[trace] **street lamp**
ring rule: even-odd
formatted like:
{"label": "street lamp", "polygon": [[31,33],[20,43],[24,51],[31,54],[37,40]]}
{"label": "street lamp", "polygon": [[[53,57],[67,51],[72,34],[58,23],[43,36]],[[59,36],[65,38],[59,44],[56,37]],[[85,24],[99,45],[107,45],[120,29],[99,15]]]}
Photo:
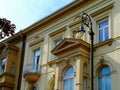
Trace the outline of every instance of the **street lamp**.
{"label": "street lamp", "polygon": [[94,34],[92,26],[92,21],[90,17],[87,13],[83,13],[82,16],[82,26],[81,24],[80,28],[78,32],[83,33],[85,32],[84,27],[83,25],[87,26],[89,29],[90,41],[91,39],[90,48],[90,90],[94,90],[94,63],[93,50],[94,38]]}

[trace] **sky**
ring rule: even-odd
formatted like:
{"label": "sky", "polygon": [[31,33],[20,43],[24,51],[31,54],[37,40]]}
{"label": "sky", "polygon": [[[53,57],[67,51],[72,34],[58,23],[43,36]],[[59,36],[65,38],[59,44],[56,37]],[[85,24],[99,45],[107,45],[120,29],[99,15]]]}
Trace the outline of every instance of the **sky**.
{"label": "sky", "polygon": [[5,19],[12,21],[10,22],[16,25],[16,32],[21,31],[19,30],[23,30],[36,22],[46,17],[47,16],[48,16],[61,8],[74,1],[75,0],[0,0],[0,18],[7,18]]}

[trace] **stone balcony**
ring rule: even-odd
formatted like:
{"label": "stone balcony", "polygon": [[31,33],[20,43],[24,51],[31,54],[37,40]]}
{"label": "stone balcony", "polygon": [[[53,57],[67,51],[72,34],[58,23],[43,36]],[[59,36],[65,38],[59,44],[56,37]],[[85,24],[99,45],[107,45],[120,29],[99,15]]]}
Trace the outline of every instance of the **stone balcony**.
{"label": "stone balcony", "polygon": [[[3,72],[5,73],[0,74],[0,87],[2,87],[4,89],[7,87],[9,87],[10,90],[13,90],[14,84],[14,78],[15,78],[13,74],[7,72]],[[2,89],[0,89],[0,90],[1,90]]]}
{"label": "stone balcony", "polygon": [[31,64],[28,64],[24,66],[23,76],[26,81],[31,84],[32,84],[36,83],[39,79],[40,77],[40,73],[38,71],[38,65],[36,64],[37,65],[33,64],[35,65]]}

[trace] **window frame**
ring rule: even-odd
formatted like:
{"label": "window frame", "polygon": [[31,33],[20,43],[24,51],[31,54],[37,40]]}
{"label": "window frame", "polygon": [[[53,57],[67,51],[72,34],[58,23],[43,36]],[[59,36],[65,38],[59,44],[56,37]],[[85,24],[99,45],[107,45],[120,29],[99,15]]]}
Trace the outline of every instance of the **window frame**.
{"label": "window frame", "polygon": [[[38,49],[40,49],[40,55],[38,64],[38,68],[37,72],[41,71],[40,70],[40,66],[42,61],[42,55],[43,47],[42,49],[43,45],[43,42],[40,42],[40,43],[33,46],[29,48],[28,52],[30,56],[29,55],[27,64],[32,64],[32,70],[33,68],[33,59],[34,51]],[[29,61],[29,59],[30,59],[30,60]]]}
{"label": "window frame", "polygon": [[[41,54],[41,50],[42,49],[38,48],[34,50],[33,51],[33,57],[32,60],[33,58],[32,66],[34,71],[34,65],[36,65],[38,66],[35,66],[35,71],[36,73],[39,69],[40,60]],[[37,61],[35,61],[36,59],[35,52],[39,51],[40,52],[39,57],[39,59],[37,55]],[[37,63],[38,64],[36,64],[36,63]]]}
{"label": "window frame", "polygon": [[[105,66],[101,67],[97,73],[98,74],[97,77],[97,90],[99,90],[99,74],[104,68],[108,67],[110,71],[108,71],[110,72],[102,76],[102,78],[106,79],[104,78],[109,76],[106,75],[109,75],[110,77],[110,90],[111,90],[111,73],[110,75],[111,71],[111,70],[109,66]],[[104,90],[106,90],[105,88]]]}
{"label": "window frame", "polygon": [[[62,86],[63,90],[64,90],[64,84],[65,80],[69,80],[69,83],[71,79],[72,80],[73,78],[73,90],[74,90],[74,68],[73,66],[69,67],[64,71],[63,76],[63,88]],[[70,69],[71,68],[73,69],[73,73],[71,73],[69,74],[71,75],[66,77],[65,75],[66,71]]]}
{"label": "window frame", "polygon": [[[1,59],[0,62],[0,66],[1,70],[0,71],[0,75],[4,73],[5,71],[5,70],[7,59],[6,57],[5,57]],[[3,62],[4,60],[4,64]],[[4,70],[3,68],[4,66]]]}
{"label": "window frame", "polygon": [[[109,23],[109,18],[107,17],[105,18],[104,18],[100,20],[97,22],[97,26],[98,38],[98,42],[100,43],[105,41],[109,39],[109,30],[110,32]],[[103,23],[103,22],[107,21],[107,25],[106,25],[101,28],[99,28],[99,25]],[[107,34],[108,37],[106,39],[105,35],[105,31],[106,33],[105,29],[108,28],[107,33]],[[101,31],[102,31],[102,35],[101,37],[100,32]],[[100,41],[101,38],[102,37],[102,41],[101,39]]]}
{"label": "window frame", "polygon": [[[106,10],[106,11],[101,13],[94,16],[92,16],[93,23],[92,21],[93,25],[94,33],[95,33],[94,44],[98,44],[99,42],[99,36],[98,38],[99,34],[98,31],[97,22],[98,22],[106,18],[108,18],[108,25],[109,29],[108,32],[109,36],[108,34],[109,38],[107,39],[109,39],[113,36],[112,29],[113,24],[112,23],[112,11],[113,10],[110,9]],[[102,42],[101,41],[101,43],[102,43]]]}

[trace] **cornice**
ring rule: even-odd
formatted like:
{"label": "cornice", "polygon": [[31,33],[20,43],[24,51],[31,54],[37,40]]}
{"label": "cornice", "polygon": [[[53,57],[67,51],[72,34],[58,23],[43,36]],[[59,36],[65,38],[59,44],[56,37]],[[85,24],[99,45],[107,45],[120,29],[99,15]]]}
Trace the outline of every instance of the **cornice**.
{"label": "cornice", "polygon": [[106,45],[112,46],[110,45],[113,43],[114,39],[112,38],[109,39],[100,43],[95,44],[94,47],[95,50],[100,47]]}
{"label": "cornice", "polygon": [[31,47],[39,43],[44,41],[44,37],[43,37],[41,38],[40,38],[33,40],[34,41],[30,43],[29,46],[30,47]]}
{"label": "cornice", "polygon": [[65,31],[66,29],[66,27],[65,27],[61,28],[61,29],[49,34],[50,37],[52,37],[56,35]]}
{"label": "cornice", "polygon": [[[51,51],[51,53],[58,56],[58,55],[68,52],[72,51],[76,52],[81,50],[83,49],[88,52],[89,52],[90,46],[89,48],[89,44],[84,41],[80,39],[66,38],[63,40],[62,41],[62,42]],[[77,50],[78,51],[76,51],[76,50]]]}
{"label": "cornice", "polygon": [[47,24],[55,20],[56,20],[64,15],[65,15],[75,9],[79,7],[81,7],[89,2],[93,1],[95,0],[77,0],[79,1],[74,1],[74,2],[61,9],[54,13],[39,21],[35,23],[29,27],[24,30],[24,33],[27,34],[34,30],[36,30],[41,27],[42,27]]}
{"label": "cornice", "polygon": [[[71,12],[75,9],[79,7],[81,7],[86,4],[95,0],[78,0],[76,1],[75,1],[72,3],[59,10],[52,14],[41,20],[40,20],[27,28],[22,31],[21,31],[17,33],[13,36],[6,39],[2,41],[2,43],[6,42],[15,43],[20,41],[21,39],[22,41],[23,35],[26,35],[30,33],[34,30],[35,31],[36,29],[37,31],[39,27],[40,28],[49,23],[56,20],[61,17],[65,15],[70,12]],[[0,43],[0,47],[4,46],[5,45]]]}
{"label": "cornice", "polygon": [[11,50],[16,52],[20,49],[18,47],[11,45],[10,45],[5,49]]}
{"label": "cornice", "polygon": [[6,42],[7,43],[12,45],[18,42],[22,41],[23,35],[24,37],[23,31],[21,31],[8,38],[0,42],[0,48],[5,47]]}
{"label": "cornice", "polygon": [[80,53],[74,53],[76,54],[69,55],[65,57],[59,58],[55,60],[52,60],[47,63],[49,66],[50,67],[54,66],[55,65],[59,65],[63,66],[72,62],[72,61],[79,60],[77,59],[81,60],[81,58],[87,58],[88,59],[90,57]]}
{"label": "cornice", "polygon": [[95,12],[89,15],[92,17],[94,17],[102,13],[103,12],[107,11],[113,8],[114,6],[115,5],[111,4],[107,6],[102,8],[99,10],[98,10]]}
{"label": "cornice", "polygon": [[69,27],[71,27],[75,25],[80,24],[82,21],[82,17],[79,15],[77,16],[70,22]]}

